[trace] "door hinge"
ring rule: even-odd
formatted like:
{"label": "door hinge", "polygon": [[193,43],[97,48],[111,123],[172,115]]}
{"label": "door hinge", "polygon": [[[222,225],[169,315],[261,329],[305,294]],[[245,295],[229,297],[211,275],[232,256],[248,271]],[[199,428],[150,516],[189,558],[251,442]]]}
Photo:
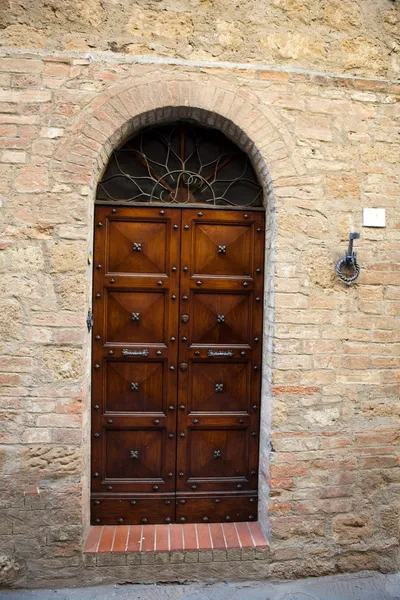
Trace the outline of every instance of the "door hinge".
{"label": "door hinge", "polygon": [[92,312],[89,308],[86,320],[87,327],[89,332],[93,329],[94,321],[94,317]]}

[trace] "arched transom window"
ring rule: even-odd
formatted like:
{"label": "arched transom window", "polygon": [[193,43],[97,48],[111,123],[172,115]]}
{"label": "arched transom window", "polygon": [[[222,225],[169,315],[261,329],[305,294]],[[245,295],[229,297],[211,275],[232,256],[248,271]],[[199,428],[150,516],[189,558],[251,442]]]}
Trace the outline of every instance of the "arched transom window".
{"label": "arched transom window", "polygon": [[146,128],[127,141],[124,145],[114,151],[102,179],[98,184],[96,197],[98,201],[141,203],[197,204],[245,207],[262,207],[262,188],[247,155],[222,133],[216,129],[202,127],[188,122],[179,122],[172,124]]}

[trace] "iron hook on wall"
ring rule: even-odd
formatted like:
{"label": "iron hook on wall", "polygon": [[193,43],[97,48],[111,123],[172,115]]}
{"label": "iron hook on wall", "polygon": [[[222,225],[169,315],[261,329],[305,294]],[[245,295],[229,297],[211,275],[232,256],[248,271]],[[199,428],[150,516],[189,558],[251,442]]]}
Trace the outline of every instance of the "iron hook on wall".
{"label": "iron hook on wall", "polygon": [[[360,267],[356,259],[357,253],[353,249],[353,244],[354,240],[360,238],[360,233],[356,232],[349,233],[349,243],[347,252],[344,258],[338,261],[336,268],[336,272],[339,278],[343,281],[349,285],[359,277],[360,271]],[[352,275],[347,276],[343,273],[343,269],[349,272],[353,271]]]}

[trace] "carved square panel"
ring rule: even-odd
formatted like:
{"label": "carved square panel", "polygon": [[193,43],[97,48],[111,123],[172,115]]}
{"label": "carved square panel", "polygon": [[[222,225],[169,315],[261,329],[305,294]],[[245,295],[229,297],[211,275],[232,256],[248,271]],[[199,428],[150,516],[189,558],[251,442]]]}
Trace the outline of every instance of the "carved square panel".
{"label": "carved square panel", "polygon": [[248,294],[238,293],[224,293],[220,291],[201,293],[196,292],[192,293],[190,310],[192,325],[191,329],[192,333],[191,344],[215,345],[245,345],[250,343],[250,300]]}
{"label": "carved square panel", "polygon": [[128,221],[110,220],[108,235],[108,260],[107,269],[109,273],[162,275],[166,273],[167,265],[167,222],[153,221]]}
{"label": "carved square panel", "polygon": [[249,363],[209,362],[192,362],[191,367],[190,390],[190,396],[188,402],[189,410],[195,412],[219,412],[246,411],[248,404],[248,389]]}
{"label": "carved square panel", "polygon": [[189,438],[189,464],[188,473],[190,479],[200,479],[209,478],[213,479],[236,478],[244,479],[246,472],[246,466],[247,460],[246,456],[247,444],[247,430],[243,429],[193,429],[188,432]]}
{"label": "carved square panel", "polygon": [[119,412],[159,412],[163,411],[164,405],[164,397],[166,390],[163,389],[163,375],[164,363],[158,362],[149,362],[125,360],[106,360],[106,367],[105,406],[106,411]]}
{"label": "carved square panel", "polygon": [[196,223],[193,238],[193,263],[192,272],[201,275],[250,276],[252,269],[251,242],[251,229],[249,225],[237,224],[222,224],[218,223]]}
{"label": "carved square panel", "polygon": [[163,430],[134,430],[106,429],[105,434],[106,438],[105,443],[105,479],[153,479],[162,478]]}
{"label": "carved square panel", "polygon": [[[109,342],[134,343],[142,345],[154,343],[163,343],[165,339],[165,308],[166,296],[163,292],[125,291],[108,291],[107,301],[108,305],[106,339]],[[133,320],[132,316],[139,313],[139,318]]]}

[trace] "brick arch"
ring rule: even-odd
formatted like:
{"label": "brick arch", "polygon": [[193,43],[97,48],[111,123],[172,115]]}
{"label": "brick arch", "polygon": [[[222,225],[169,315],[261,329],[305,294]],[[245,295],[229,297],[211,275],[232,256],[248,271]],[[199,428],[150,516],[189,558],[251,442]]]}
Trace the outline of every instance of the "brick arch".
{"label": "brick arch", "polygon": [[[59,148],[55,156],[59,161],[59,169],[75,173],[75,179],[79,184],[79,174],[83,183],[90,183],[92,191],[106,166],[114,149],[119,146],[129,137],[145,126],[182,118],[190,118],[201,124],[219,129],[248,155],[264,189],[264,200],[270,207],[274,206],[272,183],[284,172],[285,177],[299,175],[299,166],[292,163],[290,152],[293,142],[277,120],[271,110],[261,104],[256,97],[240,90],[211,81],[197,82],[185,79],[172,80],[170,75],[154,79],[154,75],[138,83],[127,82],[111,88],[105,93],[99,96],[83,110],[69,134]],[[277,165],[276,173],[273,165]]]}

